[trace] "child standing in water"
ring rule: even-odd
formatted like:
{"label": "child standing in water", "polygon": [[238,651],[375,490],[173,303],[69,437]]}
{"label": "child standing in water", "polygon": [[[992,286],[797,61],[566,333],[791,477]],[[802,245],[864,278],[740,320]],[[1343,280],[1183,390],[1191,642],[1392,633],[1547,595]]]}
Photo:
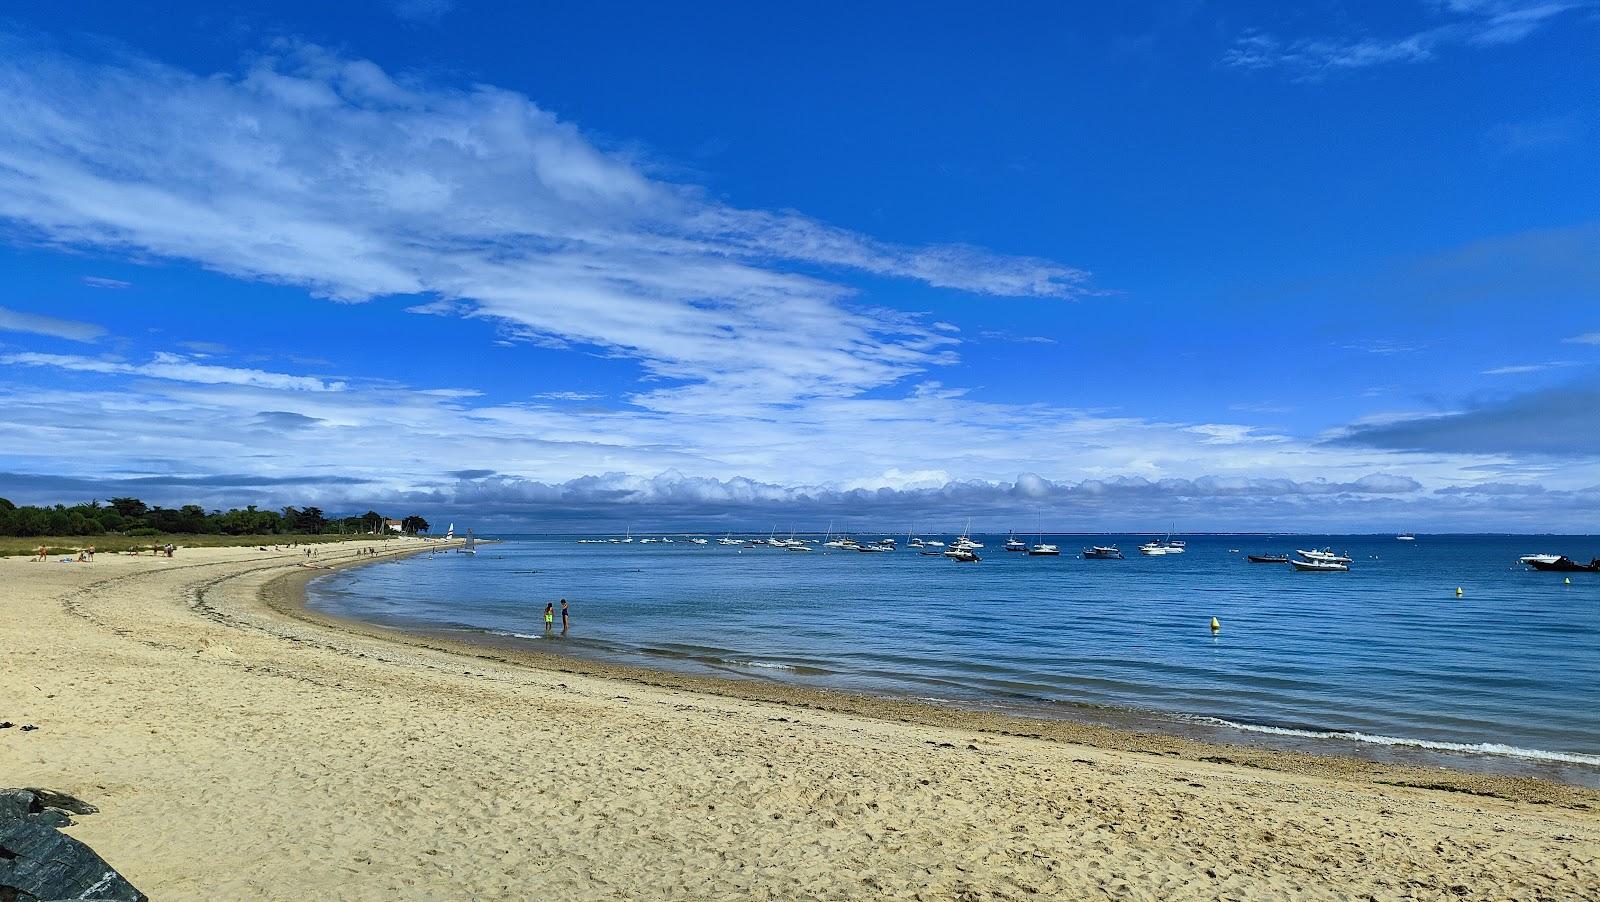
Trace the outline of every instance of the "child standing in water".
{"label": "child standing in water", "polygon": [[561,631],[564,636],[567,632],[569,627],[569,608],[568,603],[565,599],[561,599],[560,602],[561,609],[562,629]]}
{"label": "child standing in water", "polygon": [[545,632],[548,634],[553,631],[554,615],[554,603],[547,603],[544,613],[544,618]]}

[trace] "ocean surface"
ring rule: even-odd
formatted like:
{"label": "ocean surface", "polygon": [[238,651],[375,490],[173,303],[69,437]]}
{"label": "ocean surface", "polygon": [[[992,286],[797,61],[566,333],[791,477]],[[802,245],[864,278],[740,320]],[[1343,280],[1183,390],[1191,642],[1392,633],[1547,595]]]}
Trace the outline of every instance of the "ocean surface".
{"label": "ocean surface", "polygon": [[[473,554],[438,553],[337,572],[312,582],[309,604],[319,611],[394,626],[668,670],[786,682],[1181,733],[1199,738],[1541,776],[1600,788],[1600,574],[1535,573],[1516,563],[1522,554],[1550,552],[1586,561],[1600,553],[1600,537],[1419,535],[1414,543],[1387,536],[1190,536],[1185,554],[1144,558],[1135,549],[1147,536],[1044,537],[1062,547],[1061,558],[1003,552],[1004,536],[980,536],[982,562],[965,564],[907,549],[876,555],[819,548],[811,553],[693,543],[678,535],[672,544],[579,544],[577,536],[504,536]],[[1328,547],[1355,558],[1349,573],[1301,573],[1285,565],[1250,564],[1244,555]],[[542,608],[561,597],[572,603],[570,634],[543,636]],[[1079,548],[1114,542],[1126,560],[1083,560]]]}

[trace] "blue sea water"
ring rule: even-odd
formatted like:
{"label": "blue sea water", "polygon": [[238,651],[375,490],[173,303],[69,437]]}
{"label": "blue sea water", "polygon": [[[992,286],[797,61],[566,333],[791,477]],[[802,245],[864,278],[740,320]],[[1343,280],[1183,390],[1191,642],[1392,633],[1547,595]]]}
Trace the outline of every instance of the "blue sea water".
{"label": "blue sea water", "polygon": [[[1595,536],[1423,536],[1405,543],[1388,536],[1190,536],[1186,554],[1143,558],[1133,536],[1044,537],[1062,546],[1061,558],[1033,557],[1001,550],[1005,537],[983,536],[982,562],[967,565],[905,549],[887,555],[690,544],[579,544],[576,537],[507,536],[472,555],[442,553],[342,571],[313,582],[310,604],[320,611],[406,628],[450,631],[646,667],[770,680],[1145,727],[1166,725],[1202,738],[1284,744],[1321,751],[1529,773],[1600,787],[1600,574],[1535,573],[1516,563],[1521,554],[1550,551],[1586,561],[1600,552]],[[1355,560],[1349,573],[1300,573],[1284,565],[1248,564],[1244,555],[1324,547],[1347,552]],[[543,637],[542,608],[560,597],[571,602],[575,622],[568,636]],[[1116,542],[1126,560],[1080,560],[1079,547]]]}

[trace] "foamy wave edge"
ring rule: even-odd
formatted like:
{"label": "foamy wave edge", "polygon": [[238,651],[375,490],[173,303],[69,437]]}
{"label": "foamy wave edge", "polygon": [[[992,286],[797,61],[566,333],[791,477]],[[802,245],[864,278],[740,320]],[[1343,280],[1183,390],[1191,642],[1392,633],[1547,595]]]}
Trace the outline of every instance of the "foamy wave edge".
{"label": "foamy wave edge", "polygon": [[1409,747],[1440,751],[1499,756],[1566,763],[1600,767],[1600,756],[1522,748],[1498,743],[1458,743],[1368,734],[1357,731],[1319,731],[1241,723],[1220,718],[1200,717],[1194,720],[1249,732],[1317,739],[1342,740],[1388,746]]}

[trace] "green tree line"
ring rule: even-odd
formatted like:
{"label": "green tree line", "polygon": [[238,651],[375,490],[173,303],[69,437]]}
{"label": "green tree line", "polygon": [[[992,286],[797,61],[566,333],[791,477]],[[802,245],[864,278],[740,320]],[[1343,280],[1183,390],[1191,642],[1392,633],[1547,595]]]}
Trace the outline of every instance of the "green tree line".
{"label": "green tree line", "polygon": [[[172,508],[151,506],[136,498],[124,497],[102,503],[96,500],[69,506],[60,504],[48,507],[20,506],[0,497],[0,536],[60,536],[190,534],[241,535],[306,534],[385,532],[386,517],[372,510],[358,516],[328,518],[319,507],[286,507],[279,510],[258,510],[254,504],[241,509],[207,511],[197,504]],[[403,532],[412,534],[428,532],[429,524],[423,517],[412,515],[401,520]]]}

